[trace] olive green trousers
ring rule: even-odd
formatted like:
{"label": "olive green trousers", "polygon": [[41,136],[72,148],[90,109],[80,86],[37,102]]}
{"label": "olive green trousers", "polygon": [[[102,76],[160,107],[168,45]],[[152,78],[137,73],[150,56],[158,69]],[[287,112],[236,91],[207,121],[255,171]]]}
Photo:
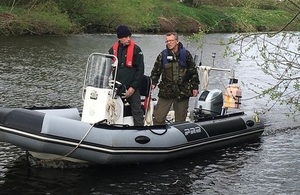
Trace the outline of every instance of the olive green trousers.
{"label": "olive green trousers", "polygon": [[170,110],[172,105],[173,105],[173,109],[175,113],[175,122],[181,122],[186,120],[187,114],[188,109],[189,99],[181,100],[182,101],[177,101],[176,98],[170,99],[163,98],[159,98],[156,106],[155,107],[153,115],[153,124],[156,125],[160,125],[165,124],[165,122],[167,115]]}

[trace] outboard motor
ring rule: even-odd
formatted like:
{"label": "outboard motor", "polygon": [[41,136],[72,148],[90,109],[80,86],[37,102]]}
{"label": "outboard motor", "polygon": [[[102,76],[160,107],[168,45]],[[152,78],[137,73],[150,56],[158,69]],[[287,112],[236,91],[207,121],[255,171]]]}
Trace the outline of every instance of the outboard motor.
{"label": "outboard motor", "polygon": [[221,114],[223,103],[223,95],[222,91],[217,89],[215,89],[208,91],[209,90],[205,90],[201,92],[195,106],[194,112],[193,114],[194,120],[196,120],[207,117],[214,117]]}

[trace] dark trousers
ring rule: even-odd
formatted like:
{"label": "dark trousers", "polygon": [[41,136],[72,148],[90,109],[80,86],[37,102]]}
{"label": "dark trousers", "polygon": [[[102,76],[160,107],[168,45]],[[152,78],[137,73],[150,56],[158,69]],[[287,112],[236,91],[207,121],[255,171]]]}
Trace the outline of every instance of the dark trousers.
{"label": "dark trousers", "polygon": [[132,116],[133,114],[134,124],[136,126],[144,126],[144,113],[141,107],[141,101],[140,92],[137,90],[136,89],[132,96],[131,95],[128,99],[127,97],[128,104],[129,102],[131,109]]}

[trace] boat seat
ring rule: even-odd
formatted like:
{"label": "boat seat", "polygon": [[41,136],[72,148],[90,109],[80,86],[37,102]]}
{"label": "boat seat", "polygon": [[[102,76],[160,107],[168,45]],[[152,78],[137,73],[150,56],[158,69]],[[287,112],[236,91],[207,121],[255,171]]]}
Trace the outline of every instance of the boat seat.
{"label": "boat seat", "polygon": [[[151,80],[149,76],[143,75],[140,80],[139,90],[141,97],[141,106],[144,113],[145,115],[146,106],[147,106],[146,102],[147,98],[150,98],[151,84]],[[124,117],[127,116],[132,116],[131,109],[130,105],[128,104],[126,100],[124,102]]]}
{"label": "boat seat", "polygon": [[149,76],[143,75],[140,80],[139,91],[141,95],[142,96],[149,97],[149,96],[151,89],[151,80]]}

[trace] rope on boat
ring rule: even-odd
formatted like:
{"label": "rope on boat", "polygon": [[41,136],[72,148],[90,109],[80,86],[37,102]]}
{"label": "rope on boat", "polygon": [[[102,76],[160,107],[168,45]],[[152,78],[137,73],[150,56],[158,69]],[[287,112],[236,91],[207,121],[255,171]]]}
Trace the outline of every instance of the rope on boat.
{"label": "rope on boat", "polygon": [[96,123],[93,123],[89,129],[77,145],[69,152],[62,157],[66,157],[73,153],[81,144],[83,141],[87,136],[90,132]]}
{"label": "rope on boat", "polygon": [[[73,153],[82,143],[90,132],[95,125],[95,124],[99,124],[104,122],[107,120],[105,119],[96,123],[91,124],[91,126],[82,138],[78,143],[71,151],[64,155],[56,158],[48,159],[49,160],[59,160],[65,158],[63,157],[67,157]],[[28,158],[28,155],[27,153],[27,157]],[[27,159],[27,161],[29,160]]]}
{"label": "rope on boat", "polygon": [[148,130],[151,130],[149,131],[156,135],[164,135],[168,130],[166,126],[165,127],[165,128],[163,132],[162,133],[158,133],[153,130],[154,129],[148,128]]}
{"label": "rope on boat", "polygon": [[211,68],[212,67],[204,66],[199,66],[199,70],[202,71],[203,75],[202,77],[201,84],[202,89],[206,90],[208,86],[209,82],[209,75]]}
{"label": "rope on boat", "polygon": [[59,158],[70,156],[69,155],[71,154],[78,148],[90,132],[95,125],[95,124],[99,124],[104,122],[107,120],[105,119],[96,123],[91,124],[91,126],[86,133],[74,148],[69,152],[63,156]]}
{"label": "rope on boat", "polygon": [[112,99],[110,99],[107,106],[107,110],[109,117],[108,115],[107,123],[109,124],[113,124],[115,123],[114,119],[116,114],[116,104],[114,100]]}

